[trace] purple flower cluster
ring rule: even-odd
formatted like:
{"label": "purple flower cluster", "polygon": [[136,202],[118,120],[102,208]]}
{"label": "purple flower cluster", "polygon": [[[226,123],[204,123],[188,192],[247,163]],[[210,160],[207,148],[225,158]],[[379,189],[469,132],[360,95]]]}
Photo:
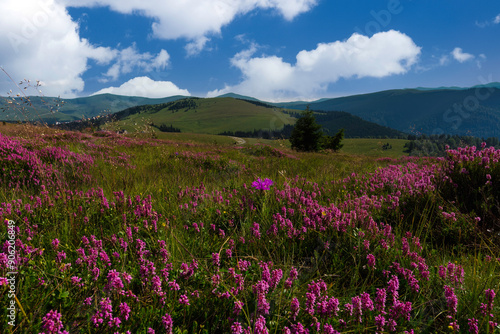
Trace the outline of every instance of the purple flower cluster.
{"label": "purple flower cluster", "polygon": [[38,333],[41,334],[69,334],[64,328],[63,324],[61,320],[62,316],[61,314],[54,310],[52,310],[46,314],[42,320],[42,327],[45,332]]}
{"label": "purple flower cluster", "polygon": [[0,178],[0,183],[11,188],[27,188],[44,186],[65,186],[70,184],[74,185],[75,181],[87,183],[91,182],[90,167],[94,165],[94,160],[89,154],[79,154],[62,147],[53,146],[41,147],[50,144],[43,138],[32,138],[29,140],[13,139],[0,133],[0,167],[3,172]]}
{"label": "purple flower cluster", "polygon": [[375,263],[376,259],[374,255],[372,254],[368,254],[367,256],[368,266],[373,269],[375,268]]}
{"label": "purple flower cluster", "polygon": [[494,290],[492,289],[486,289],[485,291],[485,295],[487,302],[486,304],[483,303],[482,302],[480,306],[481,312],[484,316],[489,316],[493,317],[492,310],[493,312],[494,301],[496,294]]}
{"label": "purple flower cluster", "polygon": [[162,318],[162,322],[164,326],[166,333],[167,334],[172,334],[173,332],[173,321],[170,315],[167,312]]}
{"label": "purple flower cluster", "polygon": [[464,283],[464,277],[465,273],[463,267],[460,265],[455,264],[451,262],[450,261],[446,267],[442,266],[439,266],[438,275],[439,273],[440,278],[456,286]]}
{"label": "purple flower cluster", "polygon": [[253,187],[258,190],[269,190],[272,185],[273,185],[273,181],[267,178],[263,180],[259,178],[257,180],[252,183],[252,187]]}
{"label": "purple flower cluster", "polygon": [[447,306],[451,316],[455,316],[457,312],[458,300],[457,296],[455,295],[454,288],[453,288],[446,285],[442,288],[444,288],[444,292],[447,303]]}
{"label": "purple flower cluster", "polygon": [[109,328],[115,327],[119,327],[121,323],[121,319],[118,317],[113,317],[112,303],[110,298],[103,298],[99,303],[99,310],[92,316],[91,320],[95,327],[97,328],[107,320]]}
{"label": "purple flower cluster", "polygon": [[474,318],[472,319],[468,319],[469,331],[469,333],[474,334],[479,334],[478,321],[478,320]]}

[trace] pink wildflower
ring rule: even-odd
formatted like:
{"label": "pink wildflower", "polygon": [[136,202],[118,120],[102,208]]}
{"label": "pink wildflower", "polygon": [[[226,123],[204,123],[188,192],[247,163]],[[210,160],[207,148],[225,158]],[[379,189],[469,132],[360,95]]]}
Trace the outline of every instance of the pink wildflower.
{"label": "pink wildflower", "polygon": [[261,180],[260,178],[258,179],[252,183],[252,186],[258,190],[269,190],[272,185],[273,185],[273,181],[267,178],[263,180]]}
{"label": "pink wildflower", "polygon": [[367,257],[368,262],[368,266],[371,268],[375,268],[375,262],[376,260],[374,255],[372,254],[368,254]]}

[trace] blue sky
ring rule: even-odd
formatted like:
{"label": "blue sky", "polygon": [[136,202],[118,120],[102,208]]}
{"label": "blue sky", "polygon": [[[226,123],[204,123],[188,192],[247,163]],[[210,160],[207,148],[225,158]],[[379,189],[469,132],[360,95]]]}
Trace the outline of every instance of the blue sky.
{"label": "blue sky", "polygon": [[[233,92],[270,101],[309,100],[400,88],[452,86],[470,86],[500,80],[500,2],[492,0],[474,1],[447,0],[157,0],[3,0],[0,15],[0,65],[16,82],[25,79],[40,80],[42,93],[49,96],[78,97],[107,92],[124,95],[160,97],[180,94],[207,97]],[[0,95],[4,95],[16,86],[1,72]]]}

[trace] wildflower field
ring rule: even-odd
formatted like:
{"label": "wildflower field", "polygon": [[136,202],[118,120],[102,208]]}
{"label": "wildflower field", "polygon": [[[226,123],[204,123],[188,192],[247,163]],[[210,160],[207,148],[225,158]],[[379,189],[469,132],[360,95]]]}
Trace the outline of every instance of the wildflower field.
{"label": "wildflower field", "polygon": [[448,152],[446,159],[379,158],[339,153],[299,153],[263,145],[228,146],[153,139],[132,138],[109,132],[80,133],[18,125],[0,125],[0,244],[0,333],[431,333],[500,333],[500,303],[495,299],[500,287],[500,150],[470,147]]}

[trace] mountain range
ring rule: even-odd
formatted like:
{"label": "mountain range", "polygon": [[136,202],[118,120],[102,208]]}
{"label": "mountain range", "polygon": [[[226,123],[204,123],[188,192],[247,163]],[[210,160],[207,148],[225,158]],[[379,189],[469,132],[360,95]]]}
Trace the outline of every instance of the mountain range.
{"label": "mountain range", "polygon": [[87,97],[68,99],[62,99],[51,97],[30,96],[28,99],[0,97],[0,110],[3,106],[4,110],[0,115],[0,120],[7,121],[38,121],[53,124],[57,122],[68,122],[91,118],[115,113],[124,109],[140,105],[149,105],[165,103],[188,97],[186,96],[173,96],[162,98],[149,98],[108,94],[101,94]]}
{"label": "mountain range", "polygon": [[[234,94],[226,94],[218,98],[246,101],[256,107],[261,104],[287,111],[282,115],[294,113],[290,110],[303,110],[307,108],[320,112],[317,119],[322,124],[331,123],[329,127],[333,131],[342,124],[339,120],[341,114],[332,112],[344,112],[380,126],[394,129],[398,132],[411,133],[472,135],[478,137],[500,137],[500,82],[466,88],[454,87],[399,89],[307,102],[303,101],[276,103],[261,101],[251,97]],[[0,104],[5,110],[0,116],[0,120],[11,121],[21,120],[42,121],[51,124],[78,120],[116,113],[135,106],[165,104],[190,97],[182,96],[174,96],[158,99],[105,94],[73,99],[58,99],[50,97],[29,97],[30,106],[18,99],[0,98]],[[239,117],[231,103],[225,103],[228,110],[219,112],[220,118]],[[204,128],[202,114],[186,116],[186,125],[194,120]],[[178,118],[167,117],[165,121],[173,124]],[[247,125],[252,124],[242,117],[239,122]],[[210,101],[212,99],[197,99],[199,103],[204,100]],[[245,109],[247,117],[252,111]],[[283,125],[291,122],[289,120],[279,124]],[[230,124],[238,124],[237,119]],[[191,114],[194,110],[184,112]],[[350,118],[349,122],[357,123]],[[53,107],[59,105],[58,109]]]}
{"label": "mountain range", "polygon": [[311,110],[334,111],[344,111],[368,121],[392,128],[407,133],[466,135],[478,137],[500,137],[500,83],[494,83],[487,85],[482,85],[469,88],[410,89],[389,90],[368,94],[356,95],[325,100],[301,103],[279,103],[274,105],[286,108],[305,109],[308,105]]}

